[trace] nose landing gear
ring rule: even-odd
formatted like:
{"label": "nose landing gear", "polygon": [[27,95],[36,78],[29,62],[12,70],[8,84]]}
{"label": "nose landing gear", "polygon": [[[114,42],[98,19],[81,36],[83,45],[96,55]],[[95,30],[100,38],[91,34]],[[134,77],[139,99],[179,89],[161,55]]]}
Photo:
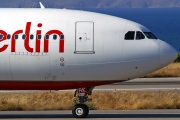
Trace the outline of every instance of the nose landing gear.
{"label": "nose landing gear", "polygon": [[91,100],[93,99],[88,99],[88,95],[91,95],[92,93],[92,91],[94,87],[89,87],[87,88],[78,88],[75,92],[74,96],[75,98],[74,103],[77,104],[73,107],[72,112],[73,116],[76,118],[86,118],[88,116],[89,112],[89,107],[88,109],[87,105],[83,104],[86,102]]}

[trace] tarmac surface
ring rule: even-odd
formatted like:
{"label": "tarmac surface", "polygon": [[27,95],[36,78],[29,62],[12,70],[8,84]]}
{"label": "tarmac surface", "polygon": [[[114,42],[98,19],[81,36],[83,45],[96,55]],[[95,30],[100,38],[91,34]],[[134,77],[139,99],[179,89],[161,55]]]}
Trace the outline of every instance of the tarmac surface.
{"label": "tarmac surface", "polygon": [[[130,111],[112,110],[106,110],[100,111],[102,110],[92,110],[94,111],[90,111],[90,113],[88,117],[83,119],[90,120],[180,120],[180,110],[134,110]],[[0,118],[3,119],[10,120],[14,119],[23,120],[63,120],[65,119],[70,120],[74,120],[76,119],[72,117],[71,111],[1,111],[0,114]]]}
{"label": "tarmac surface", "polygon": [[[174,110],[170,109],[172,110],[133,110],[129,111],[115,110],[107,110],[102,111],[98,110],[94,110],[90,111],[88,118],[85,119],[88,120],[180,120],[180,110]],[[94,92],[103,91],[155,91],[176,91],[180,92],[180,78],[140,78],[121,83],[119,83],[111,85],[107,85],[95,87]],[[72,115],[71,111],[63,111],[59,110],[61,111],[0,111],[0,119],[13,120],[65,120],[63,119],[71,120],[75,120]],[[1,93],[18,92],[35,92],[33,91],[0,91]]]}
{"label": "tarmac surface", "polygon": [[173,90],[180,91],[180,78],[178,77],[176,78],[139,78],[132,80],[124,82],[118,83],[111,85],[107,85],[95,87],[95,89],[93,90],[100,91],[110,91],[114,90],[119,91],[171,91]]}

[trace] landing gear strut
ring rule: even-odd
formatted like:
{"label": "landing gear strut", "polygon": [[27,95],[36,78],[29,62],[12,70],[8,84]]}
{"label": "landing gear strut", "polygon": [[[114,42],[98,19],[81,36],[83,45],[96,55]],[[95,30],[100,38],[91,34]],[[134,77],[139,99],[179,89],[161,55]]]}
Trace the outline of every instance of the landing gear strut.
{"label": "landing gear strut", "polygon": [[75,118],[84,118],[88,116],[89,112],[89,107],[88,109],[87,105],[83,104],[86,102],[91,100],[93,99],[88,99],[88,95],[91,95],[92,93],[92,91],[94,87],[90,87],[86,88],[79,88],[76,90],[74,95],[75,99],[74,101],[75,105],[72,110],[72,113]]}

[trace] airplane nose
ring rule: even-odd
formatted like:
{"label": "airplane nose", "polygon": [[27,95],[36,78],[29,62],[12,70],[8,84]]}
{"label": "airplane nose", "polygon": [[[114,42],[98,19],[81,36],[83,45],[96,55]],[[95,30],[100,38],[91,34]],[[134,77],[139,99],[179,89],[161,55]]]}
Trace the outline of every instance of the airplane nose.
{"label": "airplane nose", "polygon": [[177,57],[178,53],[175,49],[176,48],[174,48],[170,45],[167,43],[163,41],[161,41],[160,44],[160,64],[163,66],[165,66],[174,61]]}

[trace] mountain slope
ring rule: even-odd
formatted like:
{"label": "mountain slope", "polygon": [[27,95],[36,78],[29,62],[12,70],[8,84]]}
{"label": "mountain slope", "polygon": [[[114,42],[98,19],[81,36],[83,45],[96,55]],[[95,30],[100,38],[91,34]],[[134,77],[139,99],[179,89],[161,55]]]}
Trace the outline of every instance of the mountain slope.
{"label": "mountain slope", "polygon": [[[180,0],[41,0],[41,1],[44,5],[45,7],[50,8],[73,8],[77,9],[90,8],[179,8],[180,6]],[[40,0],[0,0],[0,7],[3,8],[38,8],[39,6],[39,2]]]}

